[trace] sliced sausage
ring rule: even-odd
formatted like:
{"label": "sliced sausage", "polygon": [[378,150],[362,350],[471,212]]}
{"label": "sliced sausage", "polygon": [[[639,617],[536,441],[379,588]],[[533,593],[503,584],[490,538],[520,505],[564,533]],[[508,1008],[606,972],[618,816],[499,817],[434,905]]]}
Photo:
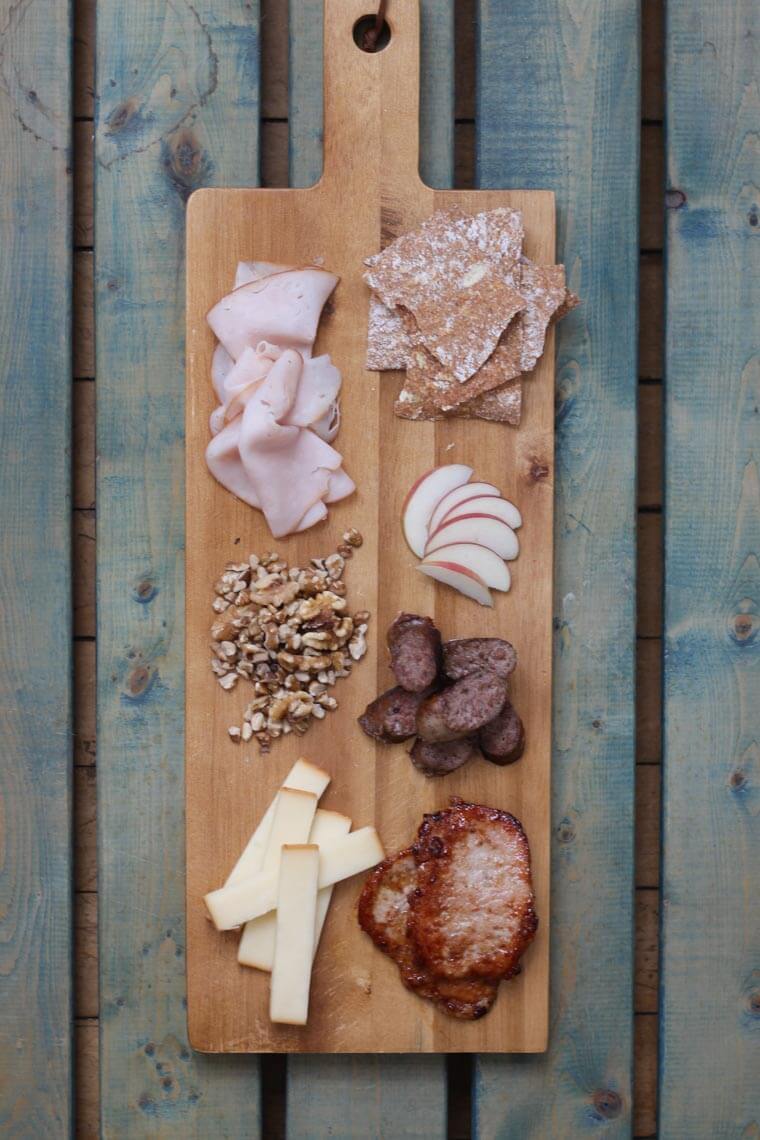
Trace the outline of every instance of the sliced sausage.
{"label": "sliced sausage", "polygon": [[525,746],[524,728],[521,719],[512,704],[508,701],[501,713],[492,721],[481,729],[478,736],[478,741],[484,756],[493,763],[500,765],[507,765],[519,759],[523,754]]}
{"label": "sliced sausage", "polygon": [[517,654],[513,646],[508,641],[498,638],[464,638],[448,641],[443,644],[443,670],[447,677],[457,680],[476,671],[487,670],[505,679],[514,671],[517,663]]}
{"label": "sliced sausage", "polygon": [[411,614],[401,613],[390,626],[387,637],[391,658],[391,667],[399,685],[412,692],[420,692],[432,685],[439,671],[441,663],[441,636],[430,618]]}
{"label": "sliced sausage", "polygon": [[359,724],[367,735],[384,742],[401,742],[415,735],[417,730],[416,723],[418,709],[427,693],[411,693],[398,685],[382,694],[372,702],[358,719]]}
{"label": "sliced sausage", "polygon": [[456,682],[446,689],[427,698],[420,706],[417,717],[417,730],[422,739],[429,742],[451,741],[468,736],[493,720],[501,711],[507,699],[507,690],[505,680],[490,672],[481,672],[469,675]]}
{"label": "sliced sausage", "polygon": [[435,743],[426,742],[418,738],[410,751],[410,756],[415,767],[429,777],[443,776],[462,766],[476,755],[475,738],[467,737],[460,740]]}

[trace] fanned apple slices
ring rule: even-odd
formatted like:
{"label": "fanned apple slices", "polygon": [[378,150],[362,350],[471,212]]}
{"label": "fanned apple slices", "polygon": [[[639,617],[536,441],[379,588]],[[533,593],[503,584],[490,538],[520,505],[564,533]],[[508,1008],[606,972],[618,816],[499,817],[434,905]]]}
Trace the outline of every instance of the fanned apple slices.
{"label": "fanned apple slices", "polygon": [[422,559],[418,568],[423,573],[485,606],[493,606],[490,590],[509,591],[512,577],[506,562],[516,559],[519,553],[519,542],[515,532],[523,524],[520,512],[493,484],[477,481],[471,482],[473,468],[460,464],[438,466],[421,476],[408,493],[403,507],[402,522],[405,538],[413,553]]}

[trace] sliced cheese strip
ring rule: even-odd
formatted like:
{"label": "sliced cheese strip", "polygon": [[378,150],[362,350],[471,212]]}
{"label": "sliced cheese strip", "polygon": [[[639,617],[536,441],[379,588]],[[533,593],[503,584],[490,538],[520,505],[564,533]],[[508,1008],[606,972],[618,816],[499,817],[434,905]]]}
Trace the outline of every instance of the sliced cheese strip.
{"label": "sliced cheese strip", "polygon": [[[276,914],[272,911],[246,924],[239,944],[238,961],[243,965],[271,972],[274,959]],[[336,812],[320,809],[315,814],[308,842],[321,847],[348,833],[351,827],[351,819]],[[318,891],[314,954],[316,953],[332,895],[332,885]]]}
{"label": "sliced cheese strip", "polygon": [[314,946],[319,868],[319,848],[315,845],[287,845],[282,848],[278,878],[275,950],[270,993],[270,1017],[273,1022],[294,1025],[305,1025],[307,1021]]}
{"label": "sliced cheese strip", "polygon": [[[226,886],[255,874],[262,869],[264,856],[277,800],[276,794],[226,881]],[[307,760],[300,758],[296,762],[283,782],[282,786],[313,793],[320,798],[330,782],[331,777],[321,769]]]}
{"label": "sliced cheese strip", "polygon": [[[204,900],[210,916],[218,930],[233,929],[276,908],[277,902],[277,874],[271,871],[261,871],[255,875],[208,893]],[[364,827],[320,848],[319,877],[319,889],[323,888],[373,867],[385,857],[375,827]]]}
{"label": "sliced cheese strip", "polygon": [[[278,795],[271,827],[264,854],[262,870],[278,871],[283,844],[307,844],[313,826],[318,798],[315,794],[283,786]],[[241,941],[246,943],[246,955],[254,962],[267,956],[271,967],[274,931],[270,915],[266,915],[246,924]]]}

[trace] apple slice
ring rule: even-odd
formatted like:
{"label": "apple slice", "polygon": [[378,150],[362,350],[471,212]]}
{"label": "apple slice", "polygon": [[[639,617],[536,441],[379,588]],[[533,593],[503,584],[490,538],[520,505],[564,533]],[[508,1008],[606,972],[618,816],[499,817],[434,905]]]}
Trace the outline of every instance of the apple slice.
{"label": "apple slice", "polygon": [[457,543],[441,547],[423,561],[423,565],[429,561],[453,563],[465,566],[476,574],[488,588],[505,592],[510,589],[511,577],[509,569],[501,557],[488,548],[474,543]]}
{"label": "apple slice", "polygon": [[430,518],[429,525],[429,534],[434,531],[446,515],[463,501],[471,498],[487,496],[500,498],[500,493],[497,487],[483,481],[464,484],[454,488],[445,494],[437,504]]}
{"label": "apple slice", "polygon": [[500,518],[482,513],[462,515],[442,523],[429,541],[425,549],[425,559],[429,557],[442,547],[456,543],[473,543],[487,547],[507,561],[516,558],[519,552],[519,544],[514,531]]}
{"label": "apple slice", "polygon": [[481,578],[474,572],[465,566],[454,562],[425,560],[417,567],[421,572],[436,580],[452,587],[459,592],[473,599],[483,606],[493,607],[493,602],[490,592]]}
{"label": "apple slice", "polygon": [[405,538],[413,553],[419,557],[423,556],[428,534],[428,526],[431,515],[439,500],[449,491],[468,482],[473,472],[471,467],[461,464],[448,464],[429,470],[417,480],[408,493],[402,508],[402,524]]}
{"label": "apple slice", "polygon": [[[522,520],[520,513],[512,503],[501,497],[496,498],[491,496],[479,496],[466,499],[446,513],[441,523],[463,515],[483,513],[500,518],[514,530],[521,526]],[[430,532],[432,538],[435,529],[431,527]]]}

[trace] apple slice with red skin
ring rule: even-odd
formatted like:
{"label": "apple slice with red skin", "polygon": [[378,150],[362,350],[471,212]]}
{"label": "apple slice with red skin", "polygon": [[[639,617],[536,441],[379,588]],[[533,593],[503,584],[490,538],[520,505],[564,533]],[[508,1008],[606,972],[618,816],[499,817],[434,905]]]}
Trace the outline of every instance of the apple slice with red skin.
{"label": "apple slice with red skin", "polygon": [[[518,529],[522,524],[522,520],[519,510],[509,501],[501,497],[485,496],[478,496],[466,499],[446,513],[439,525],[462,515],[482,513],[498,517],[514,530]],[[431,528],[430,533],[432,538],[436,528]]]}
{"label": "apple slice with red skin", "polygon": [[463,501],[477,497],[491,497],[500,498],[501,494],[497,488],[491,484],[483,482],[466,483],[452,489],[443,496],[435,507],[429,521],[429,533],[432,534],[443,519],[447,515]]}
{"label": "apple slice with red skin", "polygon": [[465,566],[479,577],[487,587],[504,592],[510,590],[511,580],[510,571],[503,559],[489,548],[473,543],[456,543],[439,548],[422,562],[424,566],[427,561],[452,563]]}
{"label": "apple slice with red skin", "polygon": [[519,544],[514,531],[500,518],[482,513],[460,515],[450,521],[444,521],[429,540],[425,550],[426,560],[442,547],[456,543],[473,543],[487,547],[506,561],[516,558],[519,552]]}
{"label": "apple slice with red skin", "polygon": [[423,557],[428,535],[430,517],[440,499],[452,489],[466,483],[473,474],[472,468],[462,464],[449,464],[434,468],[426,472],[417,480],[408,493],[402,507],[402,525],[405,538],[411,550],[419,557]]}
{"label": "apple slice with red skin", "polygon": [[463,565],[446,561],[438,562],[425,559],[418,567],[421,572],[434,579],[453,588],[464,595],[473,599],[483,606],[492,607],[493,603],[490,592],[481,578],[475,573]]}

